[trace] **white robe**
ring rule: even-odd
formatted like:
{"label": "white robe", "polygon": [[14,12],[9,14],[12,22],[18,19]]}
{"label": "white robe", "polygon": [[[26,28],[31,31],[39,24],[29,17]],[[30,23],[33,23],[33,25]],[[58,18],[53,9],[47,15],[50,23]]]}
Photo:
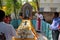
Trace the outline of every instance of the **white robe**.
{"label": "white robe", "polygon": [[[42,21],[43,17],[43,15],[41,14],[36,13],[35,16],[37,16],[36,26],[36,30],[39,31],[41,30],[38,30],[38,26],[37,28],[38,24],[38,19],[39,17]],[[40,25],[41,25],[41,24],[40,23]]]}

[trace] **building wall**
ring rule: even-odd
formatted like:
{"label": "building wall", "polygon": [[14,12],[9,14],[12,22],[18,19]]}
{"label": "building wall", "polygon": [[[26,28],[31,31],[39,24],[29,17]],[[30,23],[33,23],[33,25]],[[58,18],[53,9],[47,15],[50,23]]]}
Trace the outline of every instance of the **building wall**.
{"label": "building wall", "polygon": [[60,3],[60,0],[37,0],[41,2],[39,3]]}
{"label": "building wall", "polygon": [[40,8],[44,8],[44,12],[51,12],[51,8],[56,8],[56,11],[59,12],[60,12],[60,0],[39,0],[38,3],[39,1],[39,6]]}

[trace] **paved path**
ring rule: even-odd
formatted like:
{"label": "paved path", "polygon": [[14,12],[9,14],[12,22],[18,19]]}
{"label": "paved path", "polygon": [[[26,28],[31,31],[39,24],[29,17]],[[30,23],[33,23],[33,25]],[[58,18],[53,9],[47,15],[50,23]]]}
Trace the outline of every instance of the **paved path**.
{"label": "paved path", "polygon": [[59,40],[60,40],[60,34],[59,36]]}
{"label": "paved path", "polygon": [[[48,40],[45,36],[40,33],[38,33],[39,35],[39,39],[37,40]],[[59,36],[59,40],[60,40],[60,34]]]}
{"label": "paved path", "polygon": [[47,38],[40,33],[39,34],[38,32],[39,36],[38,40],[49,40]]}

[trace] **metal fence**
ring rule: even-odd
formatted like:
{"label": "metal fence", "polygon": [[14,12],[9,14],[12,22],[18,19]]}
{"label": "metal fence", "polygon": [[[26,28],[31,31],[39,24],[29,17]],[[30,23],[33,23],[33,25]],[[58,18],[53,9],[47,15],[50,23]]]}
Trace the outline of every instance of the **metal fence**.
{"label": "metal fence", "polygon": [[[52,31],[49,29],[50,25],[50,24],[42,20],[41,23],[41,30],[44,35],[49,39],[47,40],[52,40]],[[36,20],[32,20],[32,23],[35,29],[36,26]]]}

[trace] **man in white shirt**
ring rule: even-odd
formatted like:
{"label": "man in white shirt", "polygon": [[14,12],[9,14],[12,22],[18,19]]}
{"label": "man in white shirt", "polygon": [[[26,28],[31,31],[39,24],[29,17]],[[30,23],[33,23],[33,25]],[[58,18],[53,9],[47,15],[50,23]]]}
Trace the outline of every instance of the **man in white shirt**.
{"label": "man in white shirt", "polygon": [[37,16],[37,21],[36,25],[37,23],[36,27],[36,31],[40,31],[41,29],[41,20],[43,19],[43,15],[38,12],[34,15]]}
{"label": "man in white shirt", "polygon": [[4,23],[3,20],[5,16],[5,12],[1,10],[0,11],[0,36],[3,32],[4,34],[6,39],[3,40],[12,40],[12,37],[15,36],[16,36],[16,32],[12,25]]}

